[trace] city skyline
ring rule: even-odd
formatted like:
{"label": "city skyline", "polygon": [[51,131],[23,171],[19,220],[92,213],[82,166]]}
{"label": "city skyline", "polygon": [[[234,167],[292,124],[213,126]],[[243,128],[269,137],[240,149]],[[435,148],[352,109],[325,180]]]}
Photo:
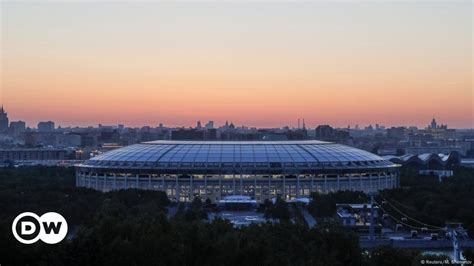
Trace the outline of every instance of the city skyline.
{"label": "city skyline", "polygon": [[290,4],[286,3],[59,3],[2,2],[2,66],[0,100],[8,111],[11,121],[22,120],[31,126],[41,121],[51,120],[62,126],[117,125],[138,126],[163,124],[171,126],[194,126],[197,121],[214,120],[218,126],[227,120],[253,127],[269,127],[296,126],[298,118],[305,119],[307,125],[329,124],[338,127],[373,125],[425,127],[433,116],[453,128],[470,128],[474,127],[472,84],[472,3],[468,1],[430,3],[407,3],[341,2],[332,4],[319,2]]}
{"label": "city skyline", "polygon": [[[6,120],[6,125],[3,127],[12,127],[12,123],[24,123],[27,128],[37,129],[42,124],[48,123],[52,125],[52,129],[62,127],[66,128],[81,127],[93,127],[97,126],[116,127],[120,126],[133,128],[146,127],[155,127],[184,128],[193,128],[198,129],[203,128],[216,128],[232,126],[237,128],[241,127],[250,128],[283,128],[287,127],[295,129],[315,128],[319,126],[333,126],[335,125],[327,124],[307,124],[304,118],[298,118],[295,124],[292,123],[274,127],[261,127],[243,124],[236,124],[231,120],[219,121],[209,120],[203,121],[199,120],[195,121],[194,125],[166,125],[161,122],[148,125],[125,125],[124,123],[108,124],[99,123],[94,125],[90,124],[86,125],[64,125],[56,124],[54,121],[47,119],[36,121],[36,123],[30,124],[20,119],[19,120],[11,119],[3,105],[0,105],[0,116],[3,116]],[[376,123],[372,123],[366,125],[358,124],[343,126],[335,126],[337,128],[364,129],[372,128],[378,130],[384,130],[390,127],[419,127],[415,125],[388,125]],[[421,129],[426,128],[435,128],[439,127],[446,128],[450,125],[442,122],[439,125],[435,116],[433,116],[431,122],[420,127]],[[459,129],[474,129],[474,128],[456,128]]]}

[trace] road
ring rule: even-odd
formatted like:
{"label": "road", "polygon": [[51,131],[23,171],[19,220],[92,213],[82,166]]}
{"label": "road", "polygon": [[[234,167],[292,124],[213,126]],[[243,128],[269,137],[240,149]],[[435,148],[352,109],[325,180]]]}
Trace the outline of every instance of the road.
{"label": "road", "polygon": [[297,206],[303,215],[303,216],[305,220],[308,225],[309,228],[312,228],[316,226],[317,224],[317,222],[313,216],[309,214],[309,213],[306,208],[298,204]]}

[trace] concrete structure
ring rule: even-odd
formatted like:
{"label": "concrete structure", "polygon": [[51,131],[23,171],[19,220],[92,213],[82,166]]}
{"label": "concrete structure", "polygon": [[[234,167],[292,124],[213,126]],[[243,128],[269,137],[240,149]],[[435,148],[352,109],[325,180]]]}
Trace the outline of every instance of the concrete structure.
{"label": "concrete structure", "polygon": [[464,158],[466,159],[462,159],[460,165],[466,167],[474,168],[474,158]]}
{"label": "concrete structure", "polygon": [[258,201],[275,198],[278,194],[286,200],[292,200],[300,197],[309,196],[311,192],[325,193],[340,190],[354,190],[363,191],[367,193],[387,188],[393,188],[399,185],[398,165],[366,151],[337,144],[319,141],[155,141],[129,146],[105,153],[76,166],[77,176],[77,186],[93,188],[102,191],[135,188],[165,191],[172,200],[181,201],[191,201],[195,195],[217,201],[229,195],[249,196]]}
{"label": "concrete structure", "polygon": [[38,125],[38,131],[41,132],[53,132],[55,129],[55,123],[52,121],[47,121],[45,122],[39,122]]}
{"label": "concrete structure", "polygon": [[[367,228],[370,226],[370,222],[371,218],[378,219],[379,209],[375,204],[372,210],[372,203],[358,204],[353,204],[347,203],[349,204],[336,204],[336,216],[342,225],[348,227],[363,227]],[[373,216],[371,215],[373,212]]]}
{"label": "concrete structure", "polygon": [[52,160],[56,161],[68,159],[68,151],[61,149],[0,149],[0,161],[12,161],[16,162],[29,161],[35,161]]}
{"label": "concrete structure", "polygon": [[26,131],[26,123],[23,121],[14,121],[10,122],[10,132],[15,135],[19,134]]}
{"label": "concrete structure", "polygon": [[0,133],[6,133],[8,131],[9,123],[8,115],[2,106],[0,109]]}
{"label": "concrete structure", "polygon": [[455,165],[459,165],[461,162],[461,156],[456,152],[452,152],[448,154],[425,153],[421,154],[409,154],[401,156],[383,156],[383,158],[397,164],[406,165],[411,165],[421,167],[428,169],[443,169],[448,168]]}

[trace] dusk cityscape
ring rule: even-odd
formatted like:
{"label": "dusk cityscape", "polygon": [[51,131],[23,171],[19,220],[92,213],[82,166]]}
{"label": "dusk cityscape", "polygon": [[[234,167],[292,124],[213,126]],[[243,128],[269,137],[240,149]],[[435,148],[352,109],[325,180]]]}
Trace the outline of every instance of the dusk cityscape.
{"label": "dusk cityscape", "polygon": [[474,261],[474,184],[473,1],[223,1],[21,1],[7,0],[0,4],[0,265],[329,265],[472,265]]}
{"label": "dusk cityscape", "polygon": [[261,128],[236,125],[231,121],[226,121],[221,125],[215,125],[214,121],[196,121],[195,126],[170,127],[160,123],[154,126],[128,127],[122,124],[114,125],[101,125],[82,127],[61,127],[53,121],[41,121],[35,126],[30,127],[23,121],[11,121],[3,105],[0,109],[0,140],[1,154],[0,159],[7,160],[20,160],[25,164],[37,164],[34,153],[56,151],[49,159],[53,165],[61,161],[84,160],[112,149],[143,142],[159,140],[212,141],[276,141],[299,140],[317,140],[334,142],[362,149],[383,156],[397,156],[427,154],[447,154],[455,152],[465,159],[462,164],[474,166],[474,162],[467,158],[474,158],[474,128],[468,128],[460,129],[448,128],[448,124],[438,123],[434,117],[426,121],[426,127],[408,126],[396,126],[388,127],[377,124],[348,126],[343,128],[335,127],[328,125],[307,125],[304,118],[295,119],[294,127],[288,125],[276,128]]}

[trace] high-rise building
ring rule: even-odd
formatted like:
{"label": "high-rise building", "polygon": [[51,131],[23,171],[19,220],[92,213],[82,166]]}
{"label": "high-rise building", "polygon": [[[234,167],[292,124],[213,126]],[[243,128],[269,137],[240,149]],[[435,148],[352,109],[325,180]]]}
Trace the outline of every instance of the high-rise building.
{"label": "high-rise building", "polygon": [[205,125],[206,129],[213,129],[214,127],[214,121],[207,121],[209,122]]}
{"label": "high-rise building", "polygon": [[328,125],[320,125],[316,127],[315,132],[315,138],[319,140],[331,140],[333,136],[333,131],[334,131],[332,127]]}
{"label": "high-rise building", "polygon": [[23,121],[12,121],[10,124],[10,129],[12,134],[18,134],[23,132],[26,131],[26,123]]}
{"label": "high-rise building", "polygon": [[55,128],[55,123],[52,121],[48,121],[46,122],[39,122],[38,125],[38,131],[41,132],[53,132]]}
{"label": "high-rise building", "polygon": [[9,121],[8,116],[3,107],[3,104],[2,107],[0,109],[0,133],[6,133],[8,131],[9,125]]}
{"label": "high-rise building", "polygon": [[391,139],[393,139],[400,140],[405,139],[406,135],[406,128],[402,127],[392,127],[388,129],[387,130],[387,137]]}
{"label": "high-rise building", "polygon": [[431,129],[436,129],[437,127],[437,123],[434,117],[433,117],[432,121],[430,125],[430,126],[427,127]]}

